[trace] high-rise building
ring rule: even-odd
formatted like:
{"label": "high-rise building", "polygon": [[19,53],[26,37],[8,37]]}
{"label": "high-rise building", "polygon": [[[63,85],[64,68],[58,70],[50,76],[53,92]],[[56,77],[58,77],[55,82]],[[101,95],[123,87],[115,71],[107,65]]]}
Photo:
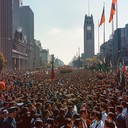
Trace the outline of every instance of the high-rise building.
{"label": "high-rise building", "polygon": [[21,6],[20,9],[20,26],[23,32],[24,39],[26,40],[28,47],[28,67],[30,68],[34,66],[34,14],[30,7],[28,6]]}
{"label": "high-rise building", "polygon": [[4,56],[7,61],[6,67],[7,69],[11,69],[12,65],[11,53],[12,45],[12,0],[0,0],[0,52],[2,52]]}
{"label": "high-rise building", "polygon": [[4,56],[7,61],[7,63],[5,69],[8,70],[19,70],[27,68],[32,68],[33,64],[34,56],[34,16],[33,12],[29,6],[23,6],[23,0],[0,0],[0,52],[3,53]]}
{"label": "high-rise building", "polygon": [[23,30],[23,33],[28,43],[29,42],[34,44],[34,14],[30,7],[28,6],[21,6],[20,9],[20,15],[19,13],[20,17],[20,26]]}
{"label": "high-rise building", "polygon": [[114,31],[113,36],[110,36],[110,39],[104,43],[100,46],[100,51],[103,58],[106,58],[104,59],[108,61],[105,61],[109,64],[111,63],[109,63],[111,60],[113,67],[117,68],[117,66],[119,62],[119,59],[121,62],[121,59],[124,63],[124,64],[128,66],[128,24],[125,24],[127,25],[123,28],[119,28]]}
{"label": "high-rise building", "polygon": [[84,28],[84,59],[93,57],[94,55],[94,27],[93,16],[92,15],[90,16],[85,15]]}
{"label": "high-rise building", "polygon": [[18,9],[19,7],[23,6],[23,0],[13,0],[13,8],[17,9],[16,8]]}
{"label": "high-rise building", "polygon": [[15,32],[20,26],[21,28],[20,21],[20,7],[24,6],[23,5],[23,0],[13,0],[13,1],[12,5],[13,3],[12,8],[12,15],[13,19],[11,20],[13,20],[12,24],[13,26],[12,25],[13,37],[14,37]]}

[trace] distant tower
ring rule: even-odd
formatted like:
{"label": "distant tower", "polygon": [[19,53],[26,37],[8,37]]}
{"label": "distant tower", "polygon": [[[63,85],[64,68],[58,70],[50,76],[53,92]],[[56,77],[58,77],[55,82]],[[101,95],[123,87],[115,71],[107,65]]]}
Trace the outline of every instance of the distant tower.
{"label": "distant tower", "polygon": [[94,55],[94,27],[93,16],[92,15],[90,16],[85,15],[84,28],[84,59],[93,57]]}

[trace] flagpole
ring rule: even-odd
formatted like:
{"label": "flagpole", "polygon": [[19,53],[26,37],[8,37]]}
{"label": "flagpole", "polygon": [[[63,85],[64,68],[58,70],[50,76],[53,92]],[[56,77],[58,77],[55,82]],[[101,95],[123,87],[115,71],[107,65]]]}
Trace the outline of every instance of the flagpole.
{"label": "flagpole", "polygon": [[113,17],[112,24],[112,38],[114,34],[114,19]]}
{"label": "flagpole", "polygon": [[99,34],[99,18],[98,20],[98,53],[100,53],[100,47]]}
{"label": "flagpole", "polygon": [[[105,20],[104,22],[104,44],[105,42]],[[104,3],[104,18],[105,16],[105,1]]]}
{"label": "flagpole", "polygon": [[[105,22],[104,20],[104,25],[103,30],[104,28],[103,32],[104,30],[103,35],[104,40],[103,40],[105,44]],[[105,54],[105,64],[106,62],[106,56],[108,47],[108,43],[107,45],[107,48]],[[105,1],[104,3],[104,18],[105,16]]]}
{"label": "flagpole", "polygon": [[118,0],[116,2],[116,30],[118,27]]}

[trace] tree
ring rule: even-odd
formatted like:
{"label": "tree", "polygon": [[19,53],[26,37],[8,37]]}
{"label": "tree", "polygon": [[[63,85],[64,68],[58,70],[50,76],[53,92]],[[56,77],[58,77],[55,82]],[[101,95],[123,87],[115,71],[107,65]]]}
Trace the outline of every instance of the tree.
{"label": "tree", "polygon": [[3,53],[0,53],[0,72],[1,72],[3,68],[6,64],[7,62],[3,55]]}
{"label": "tree", "polygon": [[78,67],[82,67],[82,61],[81,61],[79,56],[74,56],[71,62],[70,63],[71,66]]}

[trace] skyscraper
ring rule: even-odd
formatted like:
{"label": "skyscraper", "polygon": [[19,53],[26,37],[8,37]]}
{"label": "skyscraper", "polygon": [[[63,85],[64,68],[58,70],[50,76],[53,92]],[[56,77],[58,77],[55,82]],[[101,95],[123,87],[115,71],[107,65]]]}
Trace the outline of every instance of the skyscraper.
{"label": "skyscraper", "polygon": [[93,57],[94,55],[94,27],[93,16],[92,15],[90,16],[85,15],[84,28],[84,59]]}
{"label": "skyscraper", "polygon": [[24,6],[20,7],[20,25],[22,28],[24,33],[23,33],[26,37],[27,42],[34,43],[34,14],[32,10],[29,6]]}
{"label": "skyscraper", "polygon": [[20,0],[13,0],[12,14],[13,19],[12,26],[13,38],[14,36],[15,32],[20,26],[21,28],[20,21],[20,13],[19,9],[21,5],[20,4]]}
{"label": "skyscraper", "polygon": [[7,61],[6,69],[7,67],[7,69],[11,69],[12,61],[11,56],[12,40],[12,0],[0,0],[0,52],[2,52],[4,56]]}
{"label": "skyscraper", "polygon": [[28,67],[32,67],[34,64],[34,14],[32,10],[29,6],[24,6],[20,7],[20,24],[23,30],[23,33],[25,37],[23,38],[27,38],[25,40],[27,41],[28,47],[28,60],[29,64],[28,62]]}

